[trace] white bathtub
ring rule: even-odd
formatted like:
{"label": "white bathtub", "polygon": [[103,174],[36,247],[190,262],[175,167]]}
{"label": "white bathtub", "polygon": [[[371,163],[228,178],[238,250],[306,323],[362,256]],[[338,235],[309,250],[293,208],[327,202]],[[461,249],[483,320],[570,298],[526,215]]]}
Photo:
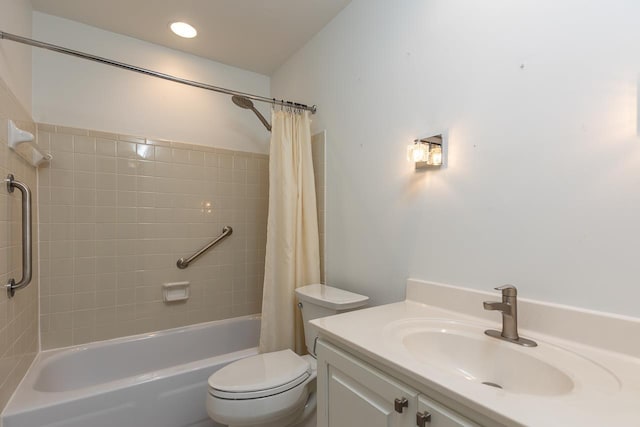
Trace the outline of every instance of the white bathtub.
{"label": "white bathtub", "polygon": [[205,405],[208,376],[232,361],[256,354],[259,335],[259,317],[249,316],[212,322],[176,329],[43,352],[39,354],[2,414],[2,427],[146,427],[219,426],[208,418]]}

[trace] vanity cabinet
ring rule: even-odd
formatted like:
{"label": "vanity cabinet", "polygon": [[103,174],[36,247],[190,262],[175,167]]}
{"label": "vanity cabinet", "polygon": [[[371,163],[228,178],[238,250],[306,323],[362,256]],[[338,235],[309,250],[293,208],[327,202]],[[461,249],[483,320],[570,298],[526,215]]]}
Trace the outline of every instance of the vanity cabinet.
{"label": "vanity cabinet", "polygon": [[432,400],[428,396],[388,375],[363,361],[327,342],[320,340],[316,348],[318,359],[318,427],[480,427],[451,410]]}

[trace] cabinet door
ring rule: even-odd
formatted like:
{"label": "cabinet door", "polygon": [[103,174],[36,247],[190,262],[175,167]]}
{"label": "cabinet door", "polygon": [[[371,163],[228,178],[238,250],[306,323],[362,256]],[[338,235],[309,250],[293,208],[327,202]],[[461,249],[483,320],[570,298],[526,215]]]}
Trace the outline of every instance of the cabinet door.
{"label": "cabinet door", "polygon": [[[474,423],[451,410],[435,402],[423,395],[419,395],[418,400],[418,406],[417,423],[419,427],[479,427],[479,425]],[[424,426],[420,422],[421,415],[424,420]]]}
{"label": "cabinet door", "polygon": [[[412,389],[329,344],[321,343],[318,347],[319,366],[324,366],[319,370],[318,385],[318,427],[414,427],[418,392]],[[399,405],[395,405],[397,398]]]}

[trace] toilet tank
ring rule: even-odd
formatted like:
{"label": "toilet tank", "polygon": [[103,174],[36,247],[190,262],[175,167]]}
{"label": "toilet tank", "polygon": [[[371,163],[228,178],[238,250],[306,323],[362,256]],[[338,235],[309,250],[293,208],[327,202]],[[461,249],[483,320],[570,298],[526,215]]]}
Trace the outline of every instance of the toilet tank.
{"label": "toilet tank", "polygon": [[295,289],[295,292],[299,301],[299,307],[301,308],[304,325],[305,341],[308,352],[315,356],[314,347],[315,340],[317,336],[317,331],[315,327],[308,322],[314,319],[329,316],[353,310],[364,307],[369,299],[368,297],[329,286],[320,284],[313,284]]}

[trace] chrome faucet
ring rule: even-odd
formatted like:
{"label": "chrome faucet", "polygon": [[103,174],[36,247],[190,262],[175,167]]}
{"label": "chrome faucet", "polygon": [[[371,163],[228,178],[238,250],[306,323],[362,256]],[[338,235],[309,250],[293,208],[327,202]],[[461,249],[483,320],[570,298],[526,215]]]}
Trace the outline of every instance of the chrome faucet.
{"label": "chrome faucet", "polygon": [[485,334],[492,337],[529,347],[534,347],[538,344],[531,340],[519,336],[517,324],[517,288],[512,285],[505,285],[494,289],[502,291],[502,302],[497,302],[485,301],[483,304],[485,310],[494,310],[501,311],[503,324],[502,331],[492,330],[486,330]]}

